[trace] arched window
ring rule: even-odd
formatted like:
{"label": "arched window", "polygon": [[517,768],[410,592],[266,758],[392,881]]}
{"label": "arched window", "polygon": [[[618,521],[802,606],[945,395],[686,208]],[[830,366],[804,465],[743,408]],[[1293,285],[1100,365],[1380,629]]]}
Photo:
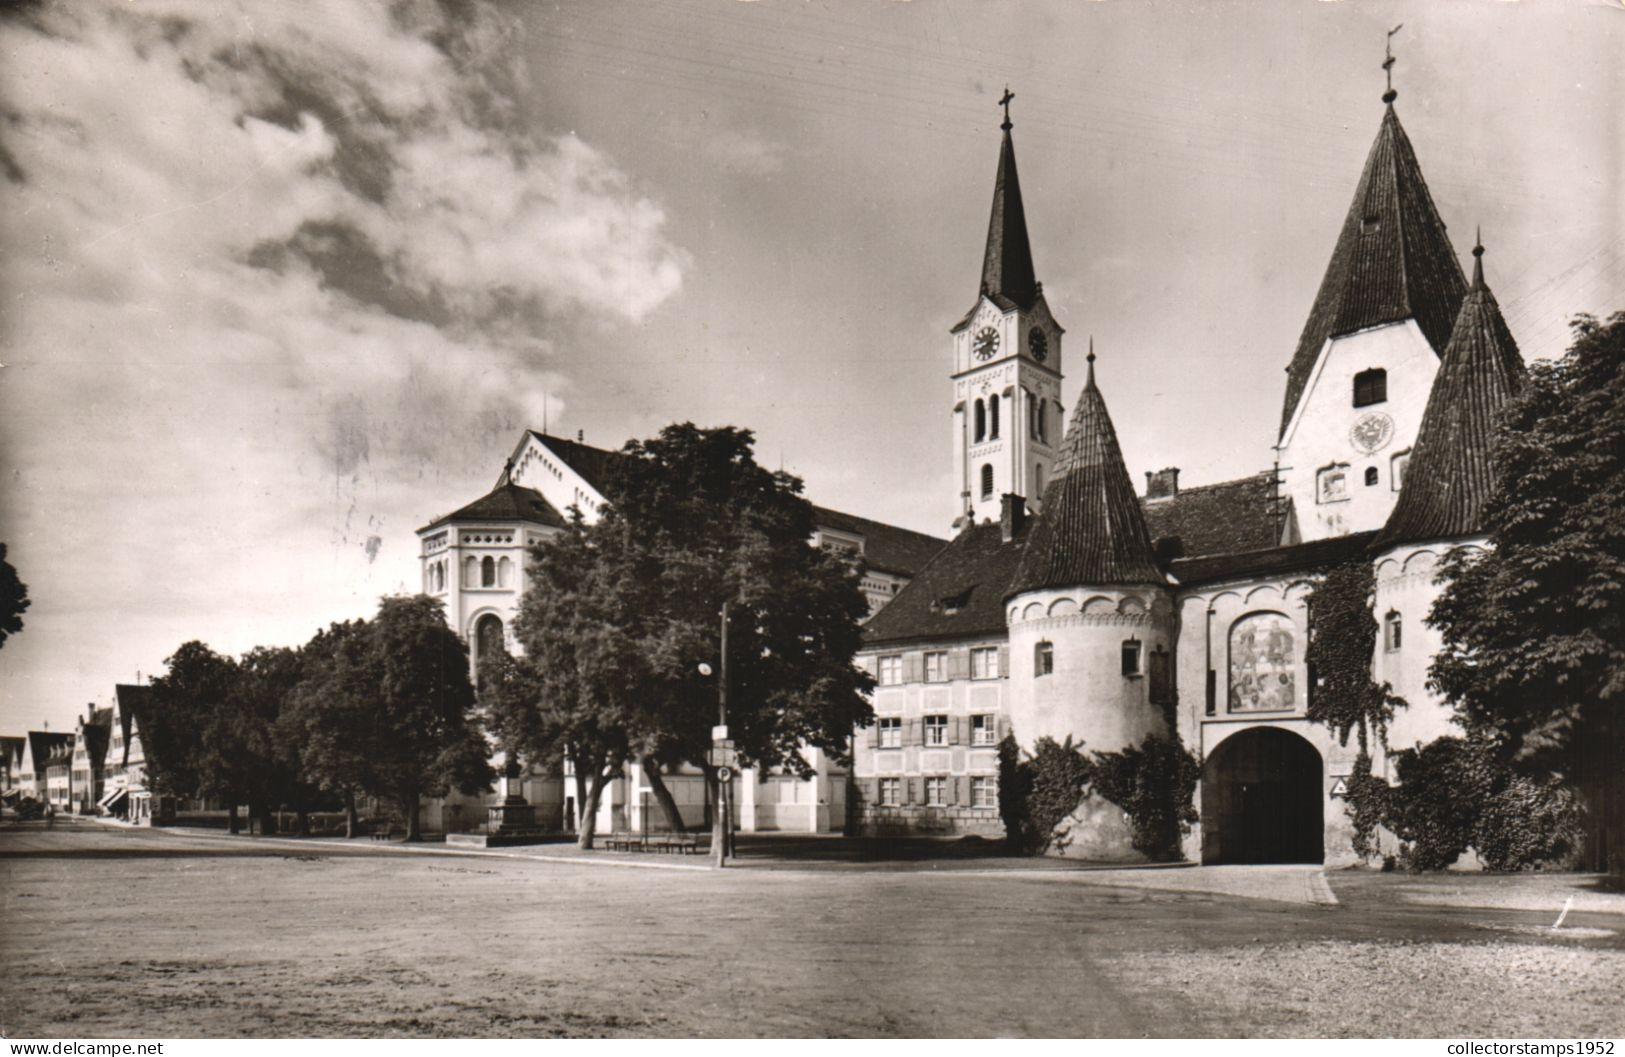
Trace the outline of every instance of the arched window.
{"label": "arched window", "polygon": [[1037,439],[1047,443],[1047,400],[1038,399],[1036,409],[1036,425]]}
{"label": "arched window", "polygon": [[478,661],[502,654],[506,652],[503,624],[500,618],[490,613],[479,619],[476,625],[476,654]]}
{"label": "arched window", "polygon": [[479,580],[479,564],[477,559],[471,556],[466,558],[464,564],[463,585],[466,589],[478,586]]}
{"label": "arched window", "polygon": [[983,401],[979,398],[975,401],[974,414],[974,442],[982,442],[986,436],[986,409]]}
{"label": "arched window", "polygon": [[1295,706],[1295,641],[1292,622],[1286,615],[1276,612],[1258,612],[1241,617],[1231,628],[1229,656],[1229,707],[1231,712],[1256,712],[1292,710]]}
{"label": "arched window", "polygon": [[492,557],[488,556],[481,561],[481,587],[496,587],[496,563]]}
{"label": "arched window", "polygon": [[447,562],[441,561],[437,567],[437,590],[442,592],[446,590],[447,582],[446,572],[447,568]]}
{"label": "arched window", "polygon": [[1364,482],[1366,486],[1374,486],[1378,484],[1379,474],[1376,467],[1368,467],[1364,472]]}
{"label": "arched window", "polygon": [[498,563],[498,571],[497,582],[500,587],[507,588],[512,586],[512,561],[507,557],[502,557]]}
{"label": "arched window", "polygon": [[998,439],[1000,434],[1000,397],[996,394],[989,397],[989,439]]}
{"label": "arched window", "polygon": [[1355,375],[1354,380],[1353,406],[1357,408],[1387,401],[1385,369],[1375,368],[1363,371]]}
{"label": "arched window", "polygon": [[1034,465],[1034,494],[1041,498],[1045,489],[1044,466],[1040,463]]}
{"label": "arched window", "polygon": [[1032,392],[1024,390],[1025,407],[1029,432],[1029,438],[1034,440],[1038,439],[1038,418],[1037,411],[1038,403]]}
{"label": "arched window", "polygon": [[984,499],[989,498],[993,495],[994,485],[994,474],[992,464],[983,464],[981,471],[981,495]]}

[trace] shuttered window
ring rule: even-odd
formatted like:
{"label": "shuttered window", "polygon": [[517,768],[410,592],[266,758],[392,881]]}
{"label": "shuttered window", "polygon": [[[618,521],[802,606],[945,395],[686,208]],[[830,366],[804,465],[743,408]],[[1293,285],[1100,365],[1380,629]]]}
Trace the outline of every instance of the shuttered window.
{"label": "shuttered window", "polygon": [[898,685],[902,683],[902,657],[899,655],[881,656],[878,661],[878,684],[883,685]]}
{"label": "shuttered window", "polygon": [[998,678],[1000,674],[999,657],[998,647],[983,647],[970,650],[971,674],[972,679],[987,679]]}
{"label": "shuttered window", "polygon": [[978,808],[997,808],[997,795],[996,778],[991,776],[975,776],[970,779],[971,787],[971,806]]}
{"label": "shuttered window", "polygon": [[930,806],[946,806],[946,787],[947,779],[943,776],[932,776],[924,779],[925,795],[925,805]]}
{"label": "shuttered window", "polygon": [[943,682],[948,680],[948,670],[947,653],[942,651],[924,653],[924,668],[925,682]]}
{"label": "shuttered window", "polygon": [[878,780],[878,802],[880,806],[898,806],[900,802],[900,778],[883,778]]}
{"label": "shuttered window", "polygon": [[979,746],[990,746],[996,744],[996,718],[992,713],[970,716],[972,733],[971,744]]}
{"label": "shuttered window", "polygon": [[900,748],[902,744],[902,721],[900,717],[883,717],[877,721],[880,748]]}
{"label": "shuttered window", "polygon": [[923,744],[927,746],[944,746],[948,744],[948,715],[927,715],[924,720],[924,735]]}

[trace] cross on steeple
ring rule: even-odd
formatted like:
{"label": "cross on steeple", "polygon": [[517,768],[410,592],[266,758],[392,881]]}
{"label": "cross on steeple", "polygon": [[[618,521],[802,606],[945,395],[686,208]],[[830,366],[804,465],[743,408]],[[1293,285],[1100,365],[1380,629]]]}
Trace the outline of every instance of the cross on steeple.
{"label": "cross on steeple", "polygon": [[1015,95],[1006,87],[999,102],[1004,109],[1004,118],[1000,128],[1008,132],[1013,127],[1009,115],[1009,105]]}
{"label": "cross on steeple", "polygon": [[1383,101],[1390,104],[1398,96],[1392,87],[1392,68],[1396,61],[1391,50],[1391,41],[1393,36],[1403,28],[1403,24],[1398,24],[1387,33],[1387,40],[1385,44],[1385,60],[1383,65],[1386,77],[1386,90],[1383,96]]}

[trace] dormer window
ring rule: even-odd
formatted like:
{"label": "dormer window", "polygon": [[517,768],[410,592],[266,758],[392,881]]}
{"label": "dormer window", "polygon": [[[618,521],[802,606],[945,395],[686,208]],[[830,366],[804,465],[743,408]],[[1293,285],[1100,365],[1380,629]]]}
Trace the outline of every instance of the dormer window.
{"label": "dormer window", "polygon": [[1363,371],[1355,375],[1353,382],[1353,407],[1358,408],[1387,401],[1386,384],[1386,370],[1379,368]]}
{"label": "dormer window", "polygon": [[1370,235],[1379,232],[1381,227],[1381,217],[1377,215],[1369,215],[1362,218],[1361,231],[1363,235]]}

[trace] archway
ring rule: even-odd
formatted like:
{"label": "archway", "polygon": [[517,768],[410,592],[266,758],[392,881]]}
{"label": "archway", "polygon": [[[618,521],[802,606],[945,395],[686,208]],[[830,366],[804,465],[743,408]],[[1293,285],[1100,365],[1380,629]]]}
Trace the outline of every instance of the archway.
{"label": "archway", "polygon": [[1322,863],[1324,858],[1323,775],[1321,755],[1303,737],[1281,728],[1259,727],[1234,734],[1219,745],[1205,762],[1202,775],[1201,810],[1203,841],[1202,861],[1206,863]]}

